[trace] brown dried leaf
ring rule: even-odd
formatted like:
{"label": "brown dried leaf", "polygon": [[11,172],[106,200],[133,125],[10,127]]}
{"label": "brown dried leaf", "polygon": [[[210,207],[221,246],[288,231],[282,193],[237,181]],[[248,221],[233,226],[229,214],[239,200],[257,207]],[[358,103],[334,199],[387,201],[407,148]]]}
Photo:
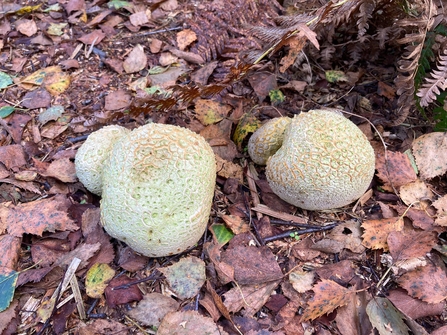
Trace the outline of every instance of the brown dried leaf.
{"label": "brown dried leaf", "polygon": [[49,177],[53,177],[63,182],[68,183],[72,183],[77,181],[76,173],[75,168],[75,164],[68,158],[62,158],[52,162],[47,166],[46,171],[38,171],[43,176]]}
{"label": "brown dried leaf", "polygon": [[385,154],[381,153],[377,155],[376,163],[377,175],[388,188],[386,188],[392,190],[391,185],[397,188],[403,185],[407,184],[416,180],[417,178],[416,172],[415,172],[407,155],[403,153],[397,152],[387,151],[387,160],[385,163]]}
{"label": "brown dried leaf", "polygon": [[229,312],[236,312],[245,309],[241,312],[244,316],[251,317],[261,309],[267,301],[277,286],[280,281],[276,281],[258,285],[240,286],[232,288],[223,295],[225,299],[224,304]]}
{"label": "brown dried leaf", "polygon": [[239,245],[234,247],[229,247],[221,256],[221,260],[234,268],[235,281],[241,285],[258,284],[279,279],[283,277],[282,271],[277,262],[275,256],[268,247],[248,247]]}
{"label": "brown dried leaf", "polygon": [[435,304],[441,302],[447,298],[447,277],[445,268],[440,258],[432,254],[431,260],[427,261],[427,265],[406,273],[397,279],[397,283],[408,292],[410,296],[420,299],[431,304]]}
{"label": "brown dried leaf", "polygon": [[347,221],[333,228],[331,232],[327,236],[327,238],[340,242],[344,243],[344,248],[348,249],[355,253],[362,253],[366,250],[361,244],[361,240],[362,232],[360,226],[360,222],[352,220],[351,221]]}
{"label": "brown dried leaf", "polygon": [[0,146],[0,162],[4,164],[7,169],[10,170],[18,171],[18,168],[25,166],[26,162],[24,151],[21,145],[15,144],[17,145],[10,145]]}
{"label": "brown dried leaf", "polygon": [[37,26],[34,20],[29,20],[23,19],[16,22],[16,29],[21,33],[29,37],[33,35],[37,32]]}
{"label": "brown dried leaf", "polygon": [[92,45],[94,42],[94,45],[98,45],[105,37],[106,35],[102,30],[98,29],[97,29],[88,34],[85,35],[77,39],[87,45]]}
{"label": "brown dried leaf", "polygon": [[212,100],[206,99],[198,99],[195,104],[195,115],[204,126],[216,123],[227,117],[231,109],[229,105],[217,102]]}
{"label": "brown dried leaf", "polygon": [[441,132],[435,132],[433,133],[425,134],[414,140],[412,147],[414,157],[419,170],[420,176],[423,179],[428,179],[442,175],[447,171],[447,133]]}
{"label": "brown dried leaf", "polygon": [[188,46],[193,42],[197,40],[197,36],[195,32],[190,29],[186,29],[179,32],[176,37],[177,43],[178,46],[181,51],[185,50],[187,46]]}
{"label": "brown dried leaf", "polygon": [[165,296],[160,293],[155,292],[144,295],[142,302],[141,300],[136,307],[127,312],[128,315],[137,321],[143,324],[143,325],[159,327],[160,324],[167,313],[177,311],[179,304],[177,301],[170,297]]}
{"label": "brown dried leaf", "polygon": [[363,222],[362,227],[364,228],[363,241],[362,243],[365,247],[373,249],[383,249],[386,251],[388,251],[387,239],[390,232],[395,231],[402,231],[404,224],[403,219],[398,217],[387,219],[367,220]]}
{"label": "brown dried leaf", "polygon": [[191,335],[203,334],[216,335],[228,335],[228,333],[224,331],[214,323],[212,319],[201,315],[195,311],[188,311],[184,312],[178,312],[168,313],[163,319],[157,331],[157,335],[170,335],[174,334]]}
{"label": "brown dried leaf", "polygon": [[435,220],[435,224],[437,225],[446,227],[447,225],[447,195],[444,195],[444,196],[440,198],[431,204],[437,209],[437,216]]}
{"label": "brown dried leaf", "polygon": [[394,261],[403,260],[425,256],[426,253],[430,252],[437,242],[437,236],[436,232],[408,230],[409,231],[394,231],[390,232],[387,239],[387,243],[392,257]]}
{"label": "brown dried leaf", "polygon": [[234,162],[227,161],[223,159],[217,155],[215,155],[216,159],[217,169],[217,174],[222,177],[227,178],[234,178],[240,181],[241,183],[243,180],[243,171],[242,167],[238,164],[232,163]]}
{"label": "brown dried leaf", "polygon": [[104,109],[108,111],[117,110],[129,107],[131,102],[131,95],[129,94],[125,91],[121,90],[117,90],[117,91],[111,93],[106,96]]}
{"label": "brown dried leaf", "polygon": [[63,231],[67,230],[72,231],[80,228],[68,217],[66,210],[70,202],[64,196],[57,196],[52,198],[39,200],[27,203],[22,203],[15,206],[10,206],[7,218],[8,232],[14,236],[21,237],[24,233],[42,236],[44,231],[55,232],[56,230]]}
{"label": "brown dried leaf", "polygon": [[126,73],[134,73],[139,71],[145,68],[147,64],[147,57],[144,51],[142,46],[138,44],[134,47],[125,60],[123,64],[123,67]]}
{"label": "brown dried leaf", "polygon": [[137,285],[129,285],[128,287],[117,289],[113,289],[119,286],[128,284],[134,281],[125,275],[122,275],[111,280],[105,290],[106,302],[109,307],[114,308],[118,305],[127,303],[135,301],[139,301],[143,299],[143,295]]}
{"label": "brown dried leaf", "polygon": [[423,209],[427,208],[430,204],[429,200],[433,199],[433,193],[426,183],[420,180],[415,180],[417,181],[401,186],[399,194],[403,202],[408,206],[412,206],[419,209]]}
{"label": "brown dried leaf", "polygon": [[314,297],[308,302],[308,305],[303,314],[301,319],[302,321],[309,320],[313,320],[317,318],[333,311],[337,308],[347,304],[355,292],[344,287],[330,280],[323,279],[320,283],[316,284],[313,289],[315,293]]}
{"label": "brown dried leaf", "polygon": [[16,269],[19,258],[22,239],[8,234],[0,235],[0,274],[4,274]]}
{"label": "brown dried leaf", "polygon": [[249,224],[240,217],[239,216],[229,215],[221,215],[222,219],[224,220],[225,224],[234,234],[238,234],[250,231],[250,229]]}
{"label": "brown dried leaf", "polygon": [[395,289],[388,292],[387,297],[399,310],[407,316],[413,319],[417,319],[422,317],[440,315],[445,307],[445,301],[435,304],[429,304],[418,299],[413,298],[408,295],[404,290],[399,289]]}

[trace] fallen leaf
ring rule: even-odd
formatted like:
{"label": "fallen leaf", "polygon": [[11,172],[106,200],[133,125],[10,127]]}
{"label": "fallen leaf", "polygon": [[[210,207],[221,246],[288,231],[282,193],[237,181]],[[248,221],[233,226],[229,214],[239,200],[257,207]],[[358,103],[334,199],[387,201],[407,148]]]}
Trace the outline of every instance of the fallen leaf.
{"label": "fallen leaf", "polygon": [[148,11],[148,13],[145,11],[139,11],[141,12],[137,12],[129,16],[129,20],[132,25],[136,27],[143,25],[149,22],[150,16],[150,11]]}
{"label": "fallen leaf", "polygon": [[224,331],[214,323],[212,319],[201,315],[195,311],[188,311],[184,312],[172,312],[167,314],[163,319],[157,331],[157,335],[170,335],[174,334],[191,335],[203,334],[212,335],[228,335],[228,333]]}
{"label": "fallen leaf", "polygon": [[408,231],[393,231],[389,233],[387,240],[388,247],[394,261],[403,260],[425,256],[437,243],[437,235],[435,232],[410,230]]}
{"label": "fallen leaf", "polygon": [[230,246],[227,250],[222,253],[221,257],[221,261],[230,265],[234,268],[234,277],[236,282],[241,285],[256,284],[277,280],[283,277],[283,274],[272,251],[267,247],[250,247],[238,245],[234,247]]}
{"label": "fallen leaf", "polygon": [[419,267],[412,271],[406,273],[397,279],[397,283],[408,292],[408,294],[412,297],[420,299],[431,304],[436,304],[446,299],[447,295],[447,277],[445,268],[440,258],[432,254],[430,259],[425,267]]}
{"label": "fallen leaf", "polygon": [[23,167],[26,163],[25,154],[22,145],[14,144],[16,145],[8,145],[0,146],[0,162],[3,163],[8,170],[18,171],[19,168]]}
{"label": "fallen leaf", "polygon": [[324,279],[314,286],[313,290],[315,294],[313,298],[308,303],[307,307],[306,307],[302,316],[301,321],[309,320],[313,320],[317,318],[333,311],[339,307],[347,304],[352,295],[356,295],[354,291],[347,289],[333,281]]}
{"label": "fallen leaf", "polygon": [[227,227],[229,227],[234,234],[238,234],[250,231],[250,227],[248,223],[249,222],[244,221],[241,217],[232,215],[223,215],[221,216],[225,223]]}
{"label": "fallen leaf", "polygon": [[227,116],[231,109],[231,106],[219,102],[207,99],[198,99],[195,104],[195,115],[204,126],[216,123],[220,121]]}
{"label": "fallen leaf", "polygon": [[115,289],[116,287],[128,284],[134,281],[125,275],[122,275],[111,280],[105,290],[106,301],[108,306],[111,308],[114,308],[118,305],[127,303],[135,301],[139,301],[143,299],[143,295],[137,285],[129,285],[128,287],[117,289]]}
{"label": "fallen leaf", "polygon": [[66,210],[69,203],[64,196],[54,196],[56,197],[46,199],[38,200],[26,203],[22,203],[8,208],[9,211],[7,219],[8,231],[11,235],[19,237],[23,235],[24,233],[42,236],[44,231],[55,232],[56,230],[63,231],[68,230],[72,231],[80,228],[68,217]]}
{"label": "fallen leaf", "polygon": [[362,226],[364,230],[363,239],[362,243],[365,247],[373,249],[382,249],[388,251],[387,239],[390,232],[397,231],[402,231],[404,224],[403,219],[398,217],[388,219],[368,220],[363,222]]}
{"label": "fallen leaf", "polygon": [[240,181],[241,183],[243,180],[243,170],[241,166],[232,162],[223,159],[217,155],[215,155],[216,160],[217,174],[222,177],[227,178],[234,178]]}
{"label": "fallen leaf", "polygon": [[43,176],[49,177],[53,177],[63,182],[68,183],[73,183],[77,181],[75,165],[69,158],[60,158],[62,159],[55,160],[45,167],[46,170],[38,169],[38,173]]}
{"label": "fallen leaf", "polygon": [[13,319],[15,319],[17,315],[17,311],[16,311],[19,301],[20,300],[16,299],[12,301],[12,302],[6,310],[0,313],[0,332],[1,334],[5,334],[4,330],[6,329]]}
{"label": "fallen leaf", "polygon": [[131,102],[131,95],[125,91],[121,90],[116,90],[118,91],[112,92],[106,96],[105,101],[105,107],[104,105],[105,110],[109,111],[118,110],[120,109],[129,107]]}
{"label": "fallen leaf", "polygon": [[295,270],[289,274],[289,280],[295,290],[300,293],[303,293],[312,289],[312,285],[314,281],[315,274],[311,270],[310,272],[306,271],[299,270]]}
{"label": "fallen leaf", "polygon": [[369,320],[366,316],[366,309],[367,297],[368,293],[364,292],[359,292],[355,295],[351,295],[351,299],[349,299],[347,305],[339,307],[336,314],[335,318],[335,322],[338,329],[341,335],[351,335],[368,334],[372,334],[372,326]]}
{"label": "fallen leaf", "polygon": [[123,64],[124,71],[127,73],[134,73],[144,69],[147,65],[147,57],[142,46],[138,44],[134,47],[125,60]]}
{"label": "fallen leaf", "polygon": [[234,235],[225,225],[221,224],[214,224],[209,228],[213,236],[213,237],[216,243],[222,246],[229,242],[234,236]]}
{"label": "fallen leaf", "polygon": [[418,319],[422,317],[440,315],[443,311],[446,305],[445,301],[435,304],[430,304],[414,298],[410,297],[404,290],[398,289],[394,289],[388,292],[387,297],[393,304],[397,308],[404,314],[409,317],[413,319]]}
{"label": "fallen leaf", "polygon": [[367,306],[366,311],[371,322],[374,328],[378,330],[380,334],[407,335],[409,335],[407,326],[404,321],[404,317],[402,313],[398,311],[388,299],[379,297],[375,297],[369,302]]}
{"label": "fallen leaf", "polygon": [[176,35],[177,44],[180,50],[185,50],[187,46],[188,46],[193,42],[197,40],[197,36],[193,30],[189,29],[185,29],[181,31]]}
{"label": "fallen leaf", "polygon": [[258,129],[261,125],[260,121],[252,114],[250,113],[245,113],[239,121],[237,125],[233,135],[233,139],[234,143],[239,147],[237,148],[241,148],[243,140],[248,136],[248,134],[252,133]]}
{"label": "fallen leaf", "polygon": [[273,90],[277,88],[276,74],[265,72],[256,72],[248,77],[250,84],[255,92],[257,96],[261,101],[265,99],[269,94]]}
{"label": "fallen leaf", "polygon": [[279,281],[275,281],[262,284],[234,287],[224,294],[224,304],[228,311],[234,313],[242,310],[242,315],[249,317],[251,317],[261,309],[267,301],[279,283]]}
{"label": "fallen leaf", "polygon": [[160,54],[159,61],[160,65],[163,66],[170,66],[178,62],[178,58],[175,56],[170,52],[163,52]]}
{"label": "fallen leaf", "polygon": [[97,29],[88,34],[85,35],[77,39],[87,45],[92,45],[94,42],[94,45],[97,45],[105,38],[106,34],[101,30]]}
{"label": "fallen leaf", "polygon": [[425,182],[420,180],[417,180],[413,182],[402,186],[400,190],[399,194],[403,202],[408,206],[413,206],[419,209],[424,209],[429,206],[428,200],[430,200],[434,197],[433,193]]}
{"label": "fallen leaf", "polygon": [[387,151],[386,155],[387,159],[385,161],[385,153],[381,153],[377,154],[376,164],[377,176],[380,178],[387,190],[393,191],[392,186],[398,188],[403,185],[407,184],[416,180],[417,178],[416,172],[412,166],[408,156],[402,153],[398,152]]}
{"label": "fallen leaf", "polygon": [[444,174],[447,170],[447,134],[443,132],[436,132],[423,135],[414,140],[412,146],[413,153],[422,179],[430,179]]}
{"label": "fallen leaf", "polygon": [[37,32],[37,26],[34,20],[30,20],[22,19],[16,22],[16,29],[21,33],[29,37],[33,35]]}
{"label": "fallen leaf", "polygon": [[98,299],[102,297],[106,287],[107,287],[108,283],[115,275],[115,271],[107,264],[96,263],[88,270],[85,276],[85,283],[86,293],[89,297],[93,298]]}
{"label": "fallen leaf", "polygon": [[176,263],[170,266],[158,270],[164,274],[171,289],[177,294],[179,298],[184,299],[192,298],[198,294],[206,279],[205,270],[205,263],[199,258],[191,256],[192,257],[183,258]]}
{"label": "fallen leaf", "polygon": [[334,227],[326,237],[335,241],[343,243],[344,245],[343,247],[348,249],[355,253],[363,253],[365,250],[361,243],[361,239],[362,233],[359,221],[350,220],[352,221],[347,221]]}
{"label": "fallen leaf", "polygon": [[174,299],[170,297],[165,296],[159,293],[154,292],[144,295],[143,299],[138,303],[136,307],[127,312],[128,315],[137,321],[144,325],[149,326],[159,327],[163,319],[167,313],[171,312],[175,312],[179,307],[179,303]]}
{"label": "fallen leaf", "polygon": [[51,103],[51,98],[52,100],[50,93],[46,90],[42,88],[26,93],[23,99],[22,105],[27,108],[30,109],[44,108],[49,107]]}
{"label": "fallen leaf", "polygon": [[70,85],[71,81],[71,78],[69,74],[65,72],[61,71],[57,72],[53,72],[46,75],[42,84],[49,93],[54,96],[60,95],[66,91]]}
{"label": "fallen leaf", "polygon": [[435,224],[440,226],[447,227],[447,195],[444,195],[444,196],[433,202],[432,204],[437,210],[437,216],[435,220]]}

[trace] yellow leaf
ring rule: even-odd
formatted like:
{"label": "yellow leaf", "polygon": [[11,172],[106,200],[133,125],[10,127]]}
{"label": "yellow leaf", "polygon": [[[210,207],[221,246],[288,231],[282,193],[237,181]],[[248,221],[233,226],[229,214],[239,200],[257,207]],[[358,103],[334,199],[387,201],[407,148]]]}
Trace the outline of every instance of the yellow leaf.
{"label": "yellow leaf", "polygon": [[259,120],[254,116],[250,113],[245,113],[240,120],[236,128],[233,136],[233,140],[240,150],[243,141],[249,133],[252,133],[259,128],[261,124]]}
{"label": "yellow leaf", "polygon": [[44,87],[48,90],[48,92],[54,96],[63,93],[69,86],[71,82],[71,79],[69,74],[61,71],[62,72],[58,72],[52,73],[46,76],[43,83]]}
{"label": "yellow leaf", "polygon": [[36,71],[30,75],[21,80],[21,83],[31,84],[40,86],[43,82],[45,78],[49,73],[60,72],[63,70],[58,66],[52,66],[50,67],[44,68]]}
{"label": "yellow leaf", "polygon": [[101,298],[108,283],[114,276],[116,272],[108,264],[96,263],[87,271],[85,283],[87,295],[92,298]]}
{"label": "yellow leaf", "polygon": [[195,113],[198,120],[204,125],[208,125],[216,123],[220,121],[227,116],[231,108],[229,105],[223,104],[215,101],[204,99],[199,99],[195,105]]}
{"label": "yellow leaf", "polygon": [[41,4],[34,6],[27,6],[23,7],[16,12],[16,14],[21,15],[30,13],[38,10],[41,6]]}

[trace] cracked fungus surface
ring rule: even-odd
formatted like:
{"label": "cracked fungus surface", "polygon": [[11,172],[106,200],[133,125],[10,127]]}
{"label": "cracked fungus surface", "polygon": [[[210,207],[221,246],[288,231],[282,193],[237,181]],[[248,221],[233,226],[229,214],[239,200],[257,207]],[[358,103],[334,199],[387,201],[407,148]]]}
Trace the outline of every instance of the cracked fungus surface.
{"label": "cracked fungus surface", "polygon": [[203,138],[187,129],[174,126],[157,124],[149,124],[135,130],[126,138],[117,142],[107,163],[103,175],[103,191],[101,205],[101,220],[107,232],[112,236],[126,243],[136,251],[151,257],[159,257],[179,253],[194,245],[199,240],[206,228],[211,208],[215,185],[216,171],[214,154],[211,148]]}
{"label": "cracked fungus surface", "polygon": [[358,199],[367,189],[373,177],[375,168],[375,157],[374,152],[367,138],[356,125],[338,113],[324,110],[314,110],[296,116],[286,130],[283,145],[267,162],[266,175],[272,190],[284,200],[303,209],[316,210],[321,210],[342,207]]}

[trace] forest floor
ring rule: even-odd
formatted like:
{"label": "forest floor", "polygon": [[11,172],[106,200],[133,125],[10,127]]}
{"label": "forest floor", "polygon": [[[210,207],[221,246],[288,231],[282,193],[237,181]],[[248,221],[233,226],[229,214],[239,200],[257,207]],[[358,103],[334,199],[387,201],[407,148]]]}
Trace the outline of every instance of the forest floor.
{"label": "forest floor", "polygon": [[[437,86],[445,88],[445,81],[432,82],[447,71],[445,17],[442,4],[430,1],[401,2],[360,0],[322,1],[217,0],[213,1],[177,0],[158,1],[86,0],[14,0],[0,3],[0,334],[203,334],[292,335],[447,334],[447,233],[447,138],[442,127],[445,108]],[[100,224],[100,197],[89,192],[76,178],[75,154],[90,133],[112,123],[132,130],[149,122],[183,126],[203,136],[217,155],[217,182],[207,232],[193,248],[171,257],[149,258],[135,252],[124,243],[110,237]],[[342,208],[322,211],[303,210],[281,200],[268,186],[264,167],[254,164],[247,153],[248,137],[268,119],[325,108],[339,109],[363,131],[376,153],[376,171],[368,191],[356,202]],[[423,83],[437,63],[440,70],[425,87]]]}

